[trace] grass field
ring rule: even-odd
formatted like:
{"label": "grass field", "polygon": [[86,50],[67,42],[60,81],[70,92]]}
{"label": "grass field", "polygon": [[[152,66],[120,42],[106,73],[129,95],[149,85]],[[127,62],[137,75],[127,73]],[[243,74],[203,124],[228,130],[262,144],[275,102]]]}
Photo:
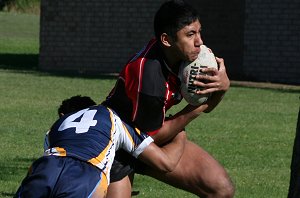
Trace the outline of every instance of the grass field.
{"label": "grass field", "polygon": [[0,68],[14,68],[21,69],[36,68],[38,64],[39,40],[39,16],[35,15],[0,12]]}
{"label": "grass field", "polygon": [[[236,187],[236,198],[279,198],[286,197],[289,181],[289,169],[299,107],[299,97],[300,89],[263,89],[232,86],[222,102],[215,111],[209,114],[203,114],[187,127],[188,138],[199,144],[219,160],[229,172]],[[29,63],[22,69],[22,63],[26,54],[37,56],[38,52],[38,17],[33,15],[4,13],[0,13],[0,124],[0,179],[0,197],[12,197],[32,161],[42,155],[43,139],[45,133],[57,116],[56,110],[61,101],[66,98],[78,94],[91,96],[95,101],[102,102],[116,80],[112,78],[85,78],[65,76],[58,76],[37,72],[35,62]],[[147,177],[136,175],[133,189],[141,192],[138,197],[196,197],[191,194],[174,188]],[[184,102],[172,109],[170,113],[175,112],[184,107]],[[8,58],[2,59],[8,55],[15,56],[18,60]],[[8,27],[3,30],[4,26]]]}

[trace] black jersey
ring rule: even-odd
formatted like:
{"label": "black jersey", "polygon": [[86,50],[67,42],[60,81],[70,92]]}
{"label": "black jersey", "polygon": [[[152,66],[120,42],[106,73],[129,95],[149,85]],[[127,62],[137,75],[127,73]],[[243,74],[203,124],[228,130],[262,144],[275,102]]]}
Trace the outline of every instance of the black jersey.
{"label": "black jersey", "polygon": [[180,81],[177,74],[172,71],[165,62],[163,52],[156,39],[152,39],[148,44],[127,63],[121,72],[115,86],[103,104],[115,110],[124,121],[131,124],[150,135],[156,134],[163,124],[165,117],[165,113],[168,109],[182,100],[182,97],[179,91],[180,85]]}

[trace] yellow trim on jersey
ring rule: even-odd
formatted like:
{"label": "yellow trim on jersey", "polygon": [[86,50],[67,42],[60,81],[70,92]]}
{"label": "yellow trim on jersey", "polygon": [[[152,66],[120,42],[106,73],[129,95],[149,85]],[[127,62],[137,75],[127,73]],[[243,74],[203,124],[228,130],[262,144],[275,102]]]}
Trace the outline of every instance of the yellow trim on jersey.
{"label": "yellow trim on jersey", "polygon": [[61,155],[59,156],[66,156],[66,150],[64,148],[56,147],[55,146],[56,151]]}
{"label": "yellow trim on jersey", "polygon": [[66,155],[66,150],[63,148],[59,147],[55,147],[53,148],[48,149],[44,152],[44,156],[48,156],[52,155],[65,157]]}
{"label": "yellow trim on jersey", "polygon": [[108,185],[108,181],[106,176],[103,172],[101,175],[101,179],[99,185],[98,185],[90,198],[99,198],[106,197]]}
{"label": "yellow trim on jersey", "polygon": [[129,132],[126,126],[122,123],[122,125],[126,133],[126,134],[128,137],[132,144],[133,146],[134,144],[134,149],[136,145],[135,144],[132,137]]}
{"label": "yellow trim on jersey", "polygon": [[141,133],[139,129],[137,128],[135,128],[135,130],[140,136],[141,134]]}
{"label": "yellow trim on jersey", "polygon": [[108,145],[106,147],[97,157],[93,158],[88,161],[89,162],[94,165],[97,166],[105,157],[109,148],[111,148],[113,136],[113,133],[115,129],[115,123],[113,118],[113,114],[111,110],[107,108],[109,110],[110,114],[110,119],[112,124],[111,127],[110,135],[111,140],[110,140]]}

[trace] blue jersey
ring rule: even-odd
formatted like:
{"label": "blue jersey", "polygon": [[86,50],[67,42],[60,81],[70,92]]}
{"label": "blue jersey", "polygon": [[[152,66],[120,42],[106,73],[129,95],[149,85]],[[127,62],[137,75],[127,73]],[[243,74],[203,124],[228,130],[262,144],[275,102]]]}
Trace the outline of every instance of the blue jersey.
{"label": "blue jersey", "polygon": [[102,170],[107,177],[109,182],[109,174],[116,150],[122,148],[131,154],[136,157],[154,140],[151,137],[146,135],[124,123],[120,119],[113,111],[106,107],[101,105],[98,105],[70,114],[65,115],[55,122],[49,133],[49,149],[45,151],[45,155],[68,156],[76,158],[90,163]]}

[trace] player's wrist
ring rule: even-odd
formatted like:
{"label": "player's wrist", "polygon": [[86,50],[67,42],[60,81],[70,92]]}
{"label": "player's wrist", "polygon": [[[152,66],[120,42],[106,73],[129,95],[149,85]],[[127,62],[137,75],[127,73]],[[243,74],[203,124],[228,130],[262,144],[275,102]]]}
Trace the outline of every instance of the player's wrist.
{"label": "player's wrist", "polygon": [[226,91],[217,91],[219,92],[214,92],[211,96],[207,101],[206,104],[207,104],[207,108],[202,112],[207,113],[209,113],[218,105],[225,95]]}
{"label": "player's wrist", "polygon": [[203,104],[196,106],[189,104],[187,105],[190,110],[191,108],[191,116],[193,119],[197,117],[208,108],[208,104],[207,103],[203,103]]}

